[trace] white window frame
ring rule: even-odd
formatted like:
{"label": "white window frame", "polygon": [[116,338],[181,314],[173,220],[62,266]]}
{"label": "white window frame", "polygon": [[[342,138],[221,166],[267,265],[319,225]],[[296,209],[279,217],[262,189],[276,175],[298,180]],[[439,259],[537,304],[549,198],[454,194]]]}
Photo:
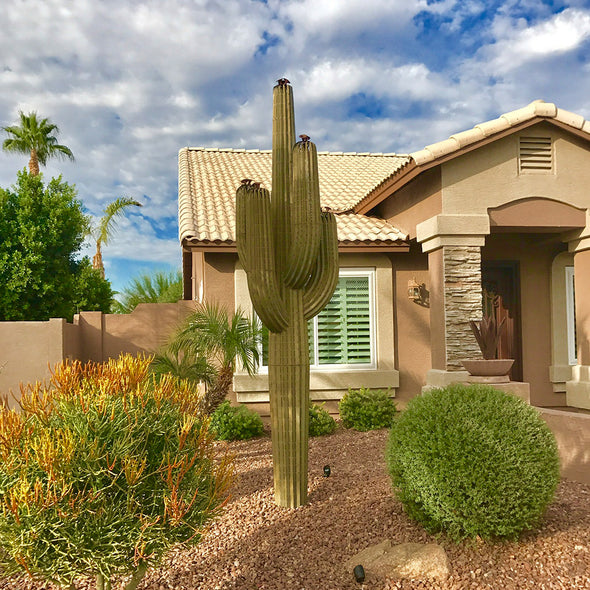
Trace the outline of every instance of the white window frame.
{"label": "white window frame", "polygon": [[568,361],[570,365],[577,365],[576,331],[575,326],[575,299],[574,266],[566,266],[565,271],[566,310],[567,347],[568,353]]}
{"label": "white window frame", "polygon": [[[376,326],[375,281],[376,268],[364,268],[347,267],[339,269],[339,278],[348,277],[364,277],[368,278],[369,293],[369,323],[370,355],[371,363],[339,364],[319,364],[319,353],[317,348],[318,334],[318,314],[312,319],[314,343],[314,360],[310,364],[310,371],[318,373],[320,372],[376,370],[377,369]],[[262,343],[259,350],[260,354],[261,362],[259,366],[259,373],[264,374],[268,372],[268,366],[262,364]]]}

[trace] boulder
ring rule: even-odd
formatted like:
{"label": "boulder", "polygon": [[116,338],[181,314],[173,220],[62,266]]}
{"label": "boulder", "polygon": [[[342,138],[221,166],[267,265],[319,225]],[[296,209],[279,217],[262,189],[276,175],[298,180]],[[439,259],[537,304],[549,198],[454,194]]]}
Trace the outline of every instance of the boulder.
{"label": "boulder", "polygon": [[378,544],[367,548],[357,554],[346,562],[346,568],[351,572],[356,565],[362,565],[365,571],[367,579],[376,578],[389,580],[402,578],[420,580],[430,579],[445,580],[449,574],[449,567],[448,560],[445,550],[440,545],[433,543],[429,544],[411,543],[393,545],[389,539]]}

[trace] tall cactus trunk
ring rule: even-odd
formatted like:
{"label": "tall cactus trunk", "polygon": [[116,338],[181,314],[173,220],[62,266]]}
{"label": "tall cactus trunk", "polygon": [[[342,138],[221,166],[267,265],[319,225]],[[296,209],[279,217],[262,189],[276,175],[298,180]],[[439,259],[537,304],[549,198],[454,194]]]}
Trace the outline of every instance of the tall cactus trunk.
{"label": "tall cactus trunk", "polygon": [[272,196],[258,184],[246,179],[236,192],[236,244],[240,260],[247,273],[249,290],[254,308],[263,323],[269,330],[269,391],[271,414],[275,500],[279,506],[296,507],[307,502],[307,477],[309,410],[309,352],[307,321],[322,310],[331,298],[338,280],[338,257],[336,223],[333,213],[321,213],[316,148],[307,136],[300,136],[303,140],[295,144],[294,115],[292,91],[287,80],[281,79],[273,91],[273,161]]}
{"label": "tall cactus trunk", "polygon": [[275,502],[281,507],[295,507],[307,503],[307,481],[309,410],[309,350],[307,326],[303,313],[303,296],[301,290],[288,290],[286,300],[290,325],[281,333],[269,333],[269,379],[272,441]]}

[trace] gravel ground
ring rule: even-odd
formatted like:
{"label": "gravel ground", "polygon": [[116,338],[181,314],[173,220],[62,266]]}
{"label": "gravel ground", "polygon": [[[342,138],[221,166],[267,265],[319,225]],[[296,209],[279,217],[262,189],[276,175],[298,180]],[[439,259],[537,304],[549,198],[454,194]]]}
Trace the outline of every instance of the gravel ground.
{"label": "gravel ground", "polygon": [[[525,535],[519,543],[494,544],[482,542],[456,544],[430,536],[408,518],[392,495],[383,457],[387,436],[385,430],[363,433],[340,429],[331,436],[311,439],[309,461],[309,505],[296,509],[280,509],[273,504],[271,446],[269,437],[249,441],[217,444],[235,453],[238,479],[224,515],[214,523],[201,543],[193,549],[175,552],[163,567],[148,573],[138,590],[275,590],[419,589],[448,590],[479,589],[590,589],[590,486],[565,480],[560,485],[555,502],[549,507],[540,531]],[[342,564],[357,552],[387,538],[394,543],[413,542],[440,542],[446,548],[452,574],[444,584],[412,580],[358,584]],[[0,581],[0,589],[38,590],[51,587],[22,581],[11,583]],[[323,477],[324,464],[331,465],[332,477]]]}

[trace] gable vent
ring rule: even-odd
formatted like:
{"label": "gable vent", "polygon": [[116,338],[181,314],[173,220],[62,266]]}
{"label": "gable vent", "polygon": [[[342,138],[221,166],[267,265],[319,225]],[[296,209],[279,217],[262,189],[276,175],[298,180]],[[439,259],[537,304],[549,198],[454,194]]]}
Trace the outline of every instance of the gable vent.
{"label": "gable vent", "polygon": [[527,137],[521,136],[519,139],[519,166],[521,172],[551,172],[553,168],[552,149],[551,137]]}

